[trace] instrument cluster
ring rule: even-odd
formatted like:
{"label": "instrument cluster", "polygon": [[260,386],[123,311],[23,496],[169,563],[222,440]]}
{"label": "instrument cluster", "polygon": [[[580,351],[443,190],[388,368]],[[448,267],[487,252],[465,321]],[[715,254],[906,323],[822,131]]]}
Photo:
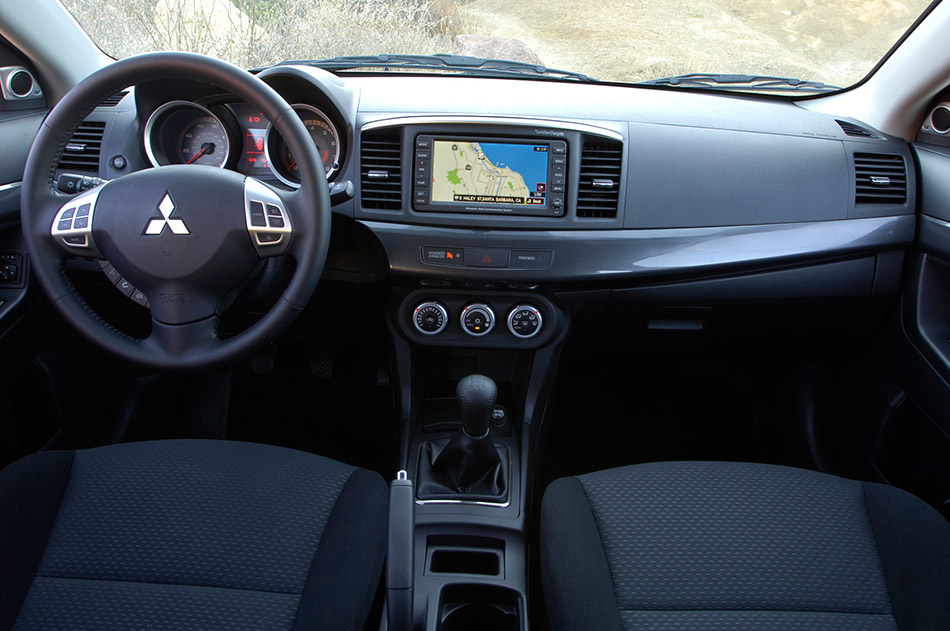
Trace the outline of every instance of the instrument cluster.
{"label": "instrument cluster", "polygon": [[[268,179],[270,175],[289,187],[296,188],[300,186],[299,168],[286,142],[263,114],[244,102],[223,102],[209,105],[183,100],[165,102],[151,113],[144,128],[144,151],[153,167],[175,164],[198,164],[235,170],[244,174]],[[322,160],[327,178],[330,182],[339,171],[345,149],[337,125],[331,115],[312,105],[300,103],[293,106],[310,134]]]}

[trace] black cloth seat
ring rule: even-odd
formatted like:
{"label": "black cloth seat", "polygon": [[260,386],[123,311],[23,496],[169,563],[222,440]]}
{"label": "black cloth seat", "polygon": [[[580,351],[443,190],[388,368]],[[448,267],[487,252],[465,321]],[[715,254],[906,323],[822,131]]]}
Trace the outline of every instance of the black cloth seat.
{"label": "black cloth seat", "polygon": [[203,440],[170,440],[123,444],[86,450],[43,452],[20,460],[0,472],[0,630],[239,630],[362,629],[378,588],[385,551],[388,494],[384,480],[376,473],[303,452],[258,444]]}
{"label": "black cloth seat", "polygon": [[896,488],[787,467],[744,463],[665,462],[632,466],[557,480],[548,487],[542,505],[540,554],[544,592],[552,630],[699,630],[908,631],[950,629],[950,524],[921,500]]}

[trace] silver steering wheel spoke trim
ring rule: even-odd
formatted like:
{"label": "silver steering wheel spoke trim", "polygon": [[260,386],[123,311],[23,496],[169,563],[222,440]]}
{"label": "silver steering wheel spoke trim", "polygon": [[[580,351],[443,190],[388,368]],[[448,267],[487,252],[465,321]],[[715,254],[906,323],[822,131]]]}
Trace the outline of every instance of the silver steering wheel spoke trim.
{"label": "silver steering wheel spoke trim", "polygon": [[246,226],[252,242],[259,256],[264,257],[277,256],[285,253],[289,247],[293,232],[291,220],[283,201],[277,193],[259,181],[251,177],[245,178],[244,193]]}
{"label": "silver steering wheel spoke trim", "polygon": [[105,185],[102,185],[73,197],[60,207],[52,223],[51,230],[52,237],[72,255],[103,259],[95,243],[93,235],[93,225],[97,198]]}

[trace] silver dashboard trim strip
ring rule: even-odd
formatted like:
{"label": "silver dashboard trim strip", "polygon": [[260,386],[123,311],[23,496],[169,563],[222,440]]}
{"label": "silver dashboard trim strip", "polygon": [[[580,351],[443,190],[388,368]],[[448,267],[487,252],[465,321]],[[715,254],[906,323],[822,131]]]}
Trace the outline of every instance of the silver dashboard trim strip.
{"label": "silver dashboard trim strip", "polygon": [[460,124],[503,125],[529,127],[533,126],[560,129],[604,136],[621,142],[625,139],[621,134],[612,130],[587,124],[551,119],[524,118],[511,116],[492,117],[484,116],[406,116],[402,117],[373,121],[365,124],[361,127],[361,132],[381,128],[397,126],[436,124]]}
{"label": "silver dashboard trim strip", "polygon": [[924,222],[928,223],[945,230],[950,230],[950,222],[930,216],[930,215],[923,214],[921,216]]}
{"label": "silver dashboard trim strip", "polygon": [[[469,228],[449,228],[363,221],[379,238],[387,251],[392,272],[428,277],[531,282],[641,276],[715,270],[719,268],[783,263],[909,245],[915,240],[916,217],[912,215],[799,223],[693,228],[534,231],[496,230],[488,231]],[[423,263],[419,254],[422,242],[431,246],[555,250],[554,264],[548,269],[518,269],[445,267]]]}
{"label": "silver dashboard trim strip", "polygon": [[0,185],[0,193],[2,193],[22,186],[22,181],[18,182],[13,182],[6,184]]}

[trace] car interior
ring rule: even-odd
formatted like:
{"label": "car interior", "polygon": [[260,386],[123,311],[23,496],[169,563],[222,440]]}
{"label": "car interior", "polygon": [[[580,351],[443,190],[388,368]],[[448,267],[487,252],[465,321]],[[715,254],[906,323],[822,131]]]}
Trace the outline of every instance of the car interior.
{"label": "car interior", "polygon": [[[950,172],[950,2],[931,3],[866,77],[846,89],[775,93],[726,90],[697,77],[628,84],[480,63],[436,55],[445,73],[414,59],[377,58],[368,71],[297,60],[251,69],[193,52],[159,51],[115,59],[102,52],[58,0],[0,5],[0,629],[373,629],[398,631],[541,630],[950,630]],[[467,182],[502,182],[488,195]]]}

